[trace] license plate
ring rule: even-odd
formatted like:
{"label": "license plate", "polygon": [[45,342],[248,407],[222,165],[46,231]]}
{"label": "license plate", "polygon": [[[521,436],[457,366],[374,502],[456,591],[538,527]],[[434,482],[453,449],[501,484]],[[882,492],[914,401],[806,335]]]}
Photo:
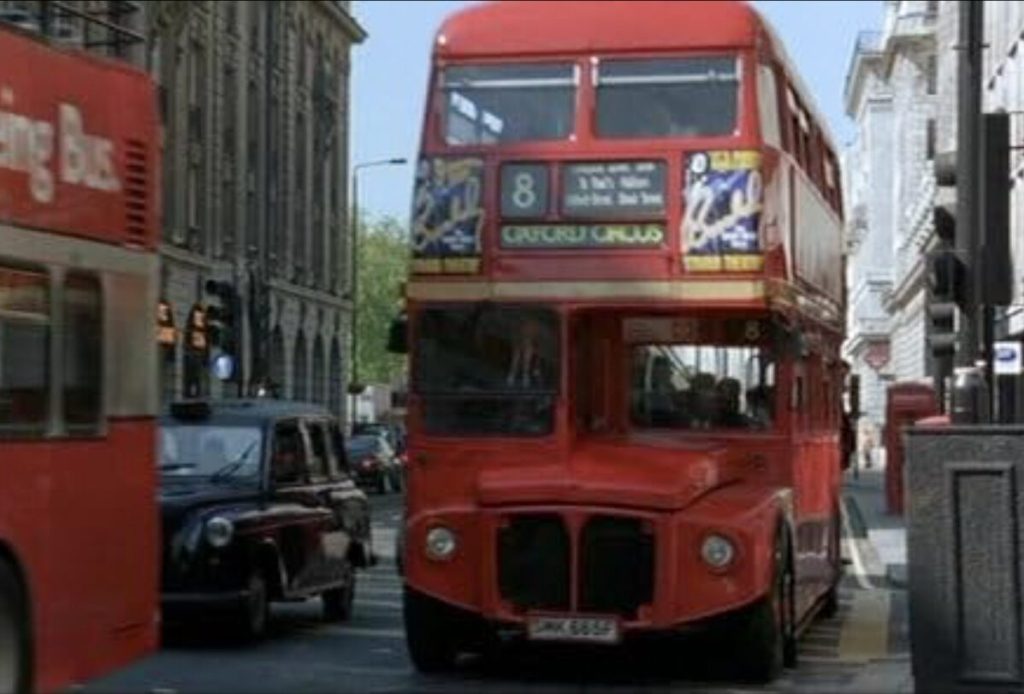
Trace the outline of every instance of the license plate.
{"label": "license plate", "polygon": [[620,637],[618,621],[612,618],[561,617],[537,616],[528,619],[528,635],[531,640],[544,641],[569,641],[603,643],[617,643]]}

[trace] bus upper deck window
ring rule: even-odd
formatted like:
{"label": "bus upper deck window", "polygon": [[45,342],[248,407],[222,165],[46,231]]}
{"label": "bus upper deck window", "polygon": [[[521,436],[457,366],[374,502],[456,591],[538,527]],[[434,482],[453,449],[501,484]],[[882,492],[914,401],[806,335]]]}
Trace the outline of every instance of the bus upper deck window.
{"label": "bus upper deck window", "polygon": [[441,77],[445,139],[448,145],[471,145],[567,139],[572,133],[575,119],[575,95],[578,79],[576,66],[569,63],[545,64],[469,65],[452,66],[445,69]]}
{"label": "bus upper deck window", "polygon": [[736,130],[739,86],[739,63],[737,58],[721,56],[660,59],[603,60],[599,65],[595,75],[597,90],[597,135],[608,138],[693,137],[731,135]]}

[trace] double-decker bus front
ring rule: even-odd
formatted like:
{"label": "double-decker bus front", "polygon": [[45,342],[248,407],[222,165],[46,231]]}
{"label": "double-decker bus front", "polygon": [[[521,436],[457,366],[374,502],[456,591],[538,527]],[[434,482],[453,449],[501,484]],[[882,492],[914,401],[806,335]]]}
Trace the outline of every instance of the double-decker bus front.
{"label": "double-decker bus front", "polygon": [[[407,642],[413,662],[423,671],[449,667],[458,651],[479,649],[499,637],[615,644],[634,635],[710,624],[725,629],[738,666],[753,677],[770,678],[792,657],[798,624],[833,594],[838,575],[837,522],[838,331],[797,329],[799,309],[783,318],[770,298],[769,286],[787,287],[787,251],[776,205],[785,157],[763,137],[767,74],[779,74],[757,16],[741,3],[500,3],[465,10],[443,26],[438,36],[414,198],[412,275],[407,288],[412,379],[408,505],[403,542]],[[814,382],[815,396],[828,411],[815,426],[799,418],[811,400],[794,401]]]}
{"label": "double-decker bus front", "polygon": [[60,50],[37,38],[0,28],[0,692],[53,691],[102,674],[155,650],[158,630],[159,547],[155,467],[157,251],[159,139],[155,88],[145,73],[80,52]]}

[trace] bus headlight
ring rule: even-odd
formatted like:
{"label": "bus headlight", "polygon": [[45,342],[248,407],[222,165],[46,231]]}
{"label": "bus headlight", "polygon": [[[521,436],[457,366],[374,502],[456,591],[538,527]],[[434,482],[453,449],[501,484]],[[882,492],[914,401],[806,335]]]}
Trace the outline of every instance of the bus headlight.
{"label": "bus headlight", "polygon": [[457,547],[457,542],[455,534],[451,529],[443,526],[437,526],[430,529],[427,533],[425,543],[425,552],[428,558],[435,560],[446,560],[451,558]]}
{"label": "bus headlight", "polygon": [[703,542],[701,548],[701,557],[711,568],[720,570],[726,568],[733,562],[736,553],[734,543],[722,535],[712,534],[706,537]]}
{"label": "bus headlight", "polygon": [[218,548],[222,548],[228,545],[232,541],[234,529],[233,523],[229,519],[219,516],[215,516],[207,521],[205,525],[205,537],[208,543],[213,547]]}

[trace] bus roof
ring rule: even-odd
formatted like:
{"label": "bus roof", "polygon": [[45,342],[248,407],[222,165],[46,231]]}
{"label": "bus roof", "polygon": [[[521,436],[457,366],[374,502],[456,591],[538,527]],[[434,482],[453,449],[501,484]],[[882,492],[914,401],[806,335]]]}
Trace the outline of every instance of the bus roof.
{"label": "bus roof", "polygon": [[475,5],[451,15],[439,30],[437,48],[440,57],[477,57],[606,51],[652,50],[753,45],[760,19],[746,3],[697,0],[686,2],[616,1],[590,1],[538,2],[518,0],[502,0]]}
{"label": "bus roof", "polygon": [[434,47],[438,59],[490,58],[609,52],[620,53],[647,51],[754,47],[760,32],[766,33],[804,103],[829,141],[833,141],[829,127],[770,24],[748,3],[741,0],[567,0],[555,2],[538,2],[531,0],[495,0],[476,4],[450,15],[438,30]]}

